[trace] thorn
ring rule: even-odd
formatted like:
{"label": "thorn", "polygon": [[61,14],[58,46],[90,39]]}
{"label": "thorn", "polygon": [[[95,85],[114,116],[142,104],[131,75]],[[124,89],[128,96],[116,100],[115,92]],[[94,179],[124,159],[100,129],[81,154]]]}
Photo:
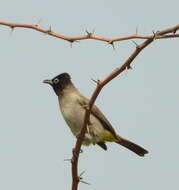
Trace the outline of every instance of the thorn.
{"label": "thorn", "polygon": [[14,29],[15,27],[16,26],[13,25],[9,26],[11,29]]}
{"label": "thorn", "polygon": [[112,45],[114,51],[115,50],[116,50],[114,45],[114,41],[110,40],[112,41],[107,42],[111,45]]}
{"label": "thorn", "polygon": [[75,42],[79,42],[77,43],[81,42],[73,39],[69,39],[66,41],[70,42],[70,46],[72,49],[72,44]]}
{"label": "thorn", "polygon": [[137,50],[138,48],[139,50],[139,45],[133,40],[132,41],[135,45]]}
{"label": "thorn", "polygon": [[125,70],[127,74],[129,69],[130,70],[133,68],[129,65],[127,65],[125,69]]}
{"label": "thorn", "polygon": [[11,30],[10,34],[12,34],[13,30],[14,32],[15,26],[9,26]]}
{"label": "thorn", "polygon": [[48,34],[52,33],[52,31],[51,24],[49,28],[46,32]]}
{"label": "thorn", "polygon": [[155,31],[151,31],[153,32],[153,40],[157,39],[156,38],[156,34]]}
{"label": "thorn", "polygon": [[75,40],[73,39],[69,39],[67,40],[71,43],[75,42]]}
{"label": "thorn", "polygon": [[35,26],[38,27],[42,20],[43,19],[39,19],[37,23],[36,22]]}
{"label": "thorn", "polygon": [[85,181],[83,181],[82,175],[87,171],[82,171],[79,176],[78,179],[79,177],[79,182],[89,185],[91,184]]}
{"label": "thorn", "polygon": [[89,185],[91,185],[91,184],[80,179],[79,182]]}
{"label": "thorn", "polygon": [[81,172],[79,176],[79,177],[83,177],[82,176],[86,171],[85,170]]}
{"label": "thorn", "polygon": [[11,36],[15,28],[15,26],[9,26],[11,30],[10,29],[10,34]]}
{"label": "thorn", "polygon": [[129,64],[127,67],[126,65],[126,70],[128,70],[132,69],[132,68]]}
{"label": "thorn", "polygon": [[116,50],[113,42],[112,46],[114,51]]}
{"label": "thorn", "polygon": [[97,84],[98,86],[100,82],[99,78],[98,80],[96,80],[92,78],[90,79]]}
{"label": "thorn", "polygon": [[90,38],[93,34],[93,32],[90,32],[87,30],[84,31],[87,33],[87,37]]}

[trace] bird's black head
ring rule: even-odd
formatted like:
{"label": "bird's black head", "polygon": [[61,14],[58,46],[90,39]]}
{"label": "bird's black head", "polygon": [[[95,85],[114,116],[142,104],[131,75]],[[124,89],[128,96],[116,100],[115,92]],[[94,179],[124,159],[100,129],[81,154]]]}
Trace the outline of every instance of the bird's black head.
{"label": "bird's black head", "polygon": [[62,73],[50,80],[44,80],[43,83],[45,83],[50,84],[53,88],[56,94],[59,95],[59,93],[63,91],[63,90],[67,85],[72,84],[71,82],[71,78],[69,74],[67,73]]}

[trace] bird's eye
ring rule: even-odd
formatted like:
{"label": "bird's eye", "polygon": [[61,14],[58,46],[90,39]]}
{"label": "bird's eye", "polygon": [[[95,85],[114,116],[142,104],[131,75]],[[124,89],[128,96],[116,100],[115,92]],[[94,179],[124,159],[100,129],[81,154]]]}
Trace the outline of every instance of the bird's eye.
{"label": "bird's eye", "polygon": [[59,82],[59,79],[56,78],[56,80],[55,78],[53,82],[56,84]]}

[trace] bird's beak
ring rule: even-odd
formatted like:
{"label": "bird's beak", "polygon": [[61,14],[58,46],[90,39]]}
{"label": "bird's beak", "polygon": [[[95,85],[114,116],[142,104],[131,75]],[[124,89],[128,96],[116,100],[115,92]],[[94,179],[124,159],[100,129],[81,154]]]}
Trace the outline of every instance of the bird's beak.
{"label": "bird's beak", "polygon": [[48,79],[49,80],[44,80],[43,83],[46,83],[50,85],[53,85],[53,81]]}

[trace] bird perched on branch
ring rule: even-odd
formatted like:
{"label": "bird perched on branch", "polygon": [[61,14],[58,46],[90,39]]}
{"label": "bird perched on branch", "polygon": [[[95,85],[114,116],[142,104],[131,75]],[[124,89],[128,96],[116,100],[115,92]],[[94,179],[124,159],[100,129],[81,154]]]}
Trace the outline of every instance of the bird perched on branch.
{"label": "bird perched on branch", "polygon": [[[58,98],[61,112],[66,122],[74,135],[77,137],[79,134],[84,122],[84,118],[86,107],[89,103],[89,99],[85,98],[72,83],[70,75],[67,73],[63,73],[50,80],[44,80],[43,82],[51,85]],[[117,134],[114,129],[110,123],[97,106],[93,105],[90,115],[89,121],[83,142],[83,145],[89,145],[93,144],[93,145],[97,144],[98,145],[105,150],[107,150],[107,146],[106,146],[105,142],[114,142],[123,146],[140,156],[143,156],[149,152],[137,144],[125,139]]]}

